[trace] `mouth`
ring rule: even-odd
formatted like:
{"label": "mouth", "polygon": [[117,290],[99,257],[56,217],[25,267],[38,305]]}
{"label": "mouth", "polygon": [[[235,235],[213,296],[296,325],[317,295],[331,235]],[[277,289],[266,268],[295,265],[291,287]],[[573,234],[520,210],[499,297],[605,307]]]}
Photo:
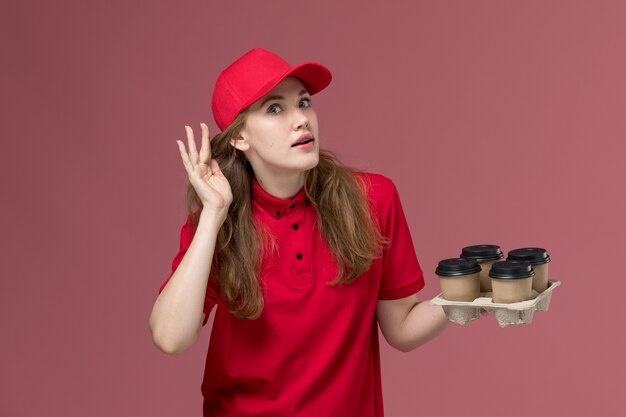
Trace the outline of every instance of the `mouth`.
{"label": "mouth", "polygon": [[304,134],[299,138],[297,142],[292,145],[292,147],[300,146],[305,145],[314,141],[314,137],[310,134]]}

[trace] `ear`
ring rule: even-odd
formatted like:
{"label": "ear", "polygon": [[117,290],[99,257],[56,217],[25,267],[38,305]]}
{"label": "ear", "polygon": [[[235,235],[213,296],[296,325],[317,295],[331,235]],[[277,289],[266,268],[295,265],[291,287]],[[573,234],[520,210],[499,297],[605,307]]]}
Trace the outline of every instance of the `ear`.
{"label": "ear", "polygon": [[250,145],[243,134],[240,133],[234,137],[230,140],[230,144],[237,149],[243,152],[245,152],[250,149]]}

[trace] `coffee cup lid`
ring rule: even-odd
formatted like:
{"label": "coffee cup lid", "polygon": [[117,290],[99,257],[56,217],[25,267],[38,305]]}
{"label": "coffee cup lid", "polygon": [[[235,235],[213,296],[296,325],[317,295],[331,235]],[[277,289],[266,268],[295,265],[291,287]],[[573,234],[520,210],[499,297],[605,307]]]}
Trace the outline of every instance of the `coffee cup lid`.
{"label": "coffee cup lid", "polygon": [[494,245],[486,244],[477,245],[469,246],[463,248],[460,257],[465,258],[469,258],[474,259],[478,262],[482,262],[502,259],[504,256],[499,245]]}
{"label": "coffee cup lid", "polygon": [[475,273],[480,272],[481,268],[475,259],[459,258],[451,258],[440,261],[435,271],[437,275],[445,277],[458,277]]}
{"label": "coffee cup lid", "polygon": [[498,279],[521,279],[533,277],[535,273],[530,263],[526,261],[505,260],[507,261],[496,262],[492,265],[489,274],[490,277]]}
{"label": "coffee cup lid", "polygon": [[529,262],[533,265],[545,264],[551,261],[546,249],[541,248],[529,247],[527,248],[521,248],[512,250],[508,252],[507,260],[525,261]]}

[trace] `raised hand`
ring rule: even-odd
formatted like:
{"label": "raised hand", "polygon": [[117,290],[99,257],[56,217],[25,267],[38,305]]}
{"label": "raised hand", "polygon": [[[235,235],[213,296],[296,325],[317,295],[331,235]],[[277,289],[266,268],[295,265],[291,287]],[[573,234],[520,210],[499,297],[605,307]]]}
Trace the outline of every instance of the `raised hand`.
{"label": "raised hand", "polygon": [[209,140],[209,132],[206,124],[200,122],[202,133],[202,143],[199,156],[196,147],[193,132],[190,126],[185,126],[188,142],[189,152],[188,154],[182,141],[178,140],[177,141],[184,167],[187,171],[189,180],[195,190],[205,209],[215,210],[226,213],[233,199],[231,188],[227,179],[223,174],[216,160],[211,158],[211,150]]}

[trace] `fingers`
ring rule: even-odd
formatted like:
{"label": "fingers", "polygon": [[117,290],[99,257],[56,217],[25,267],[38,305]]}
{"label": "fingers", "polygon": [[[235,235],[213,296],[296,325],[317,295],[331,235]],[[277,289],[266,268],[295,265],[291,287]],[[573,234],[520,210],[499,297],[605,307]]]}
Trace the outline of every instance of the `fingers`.
{"label": "fingers", "polygon": [[185,127],[187,134],[188,143],[189,151],[189,158],[193,166],[195,166],[198,162],[198,154],[194,138],[193,131],[190,126],[185,126]]}
{"label": "fingers", "polygon": [[184,126],[187,133],[189,151],[188,154],[182,141],[177,140],[182,160],[188,175],[191,176],[199,166],[199,176],[204,177],[207,173],[210,164],[211,170],[211,174],[222,174],[219,165],[216,161],[211,159],[211,152],[208,126],[200,122],[202,134],[202,144],[199,156],[198,154],[193,133],[193,131],[190,126]]}
{"label": "fingers", "polygon": [[211,152],[209,141],[209,133],[207,125],[203,123],[200,123],[201,128],[202,132],[202,141],[200,153],[199,158],[199,163],[203,163],[208,165],[210,160]]}
{"label": "fingers", "polygon": [[183,163],[186,170],[189,176],[194,171],[194,167],[189,158],[185,149],[185,147],[182,141],[178,140],[175,142],[177,142]]}
{"label": "fingers", "polygon": [[219,166],[218,162],[214,159],[212,159],[210,164],[211,168],[211,171],[213,175],[223,175]]}

